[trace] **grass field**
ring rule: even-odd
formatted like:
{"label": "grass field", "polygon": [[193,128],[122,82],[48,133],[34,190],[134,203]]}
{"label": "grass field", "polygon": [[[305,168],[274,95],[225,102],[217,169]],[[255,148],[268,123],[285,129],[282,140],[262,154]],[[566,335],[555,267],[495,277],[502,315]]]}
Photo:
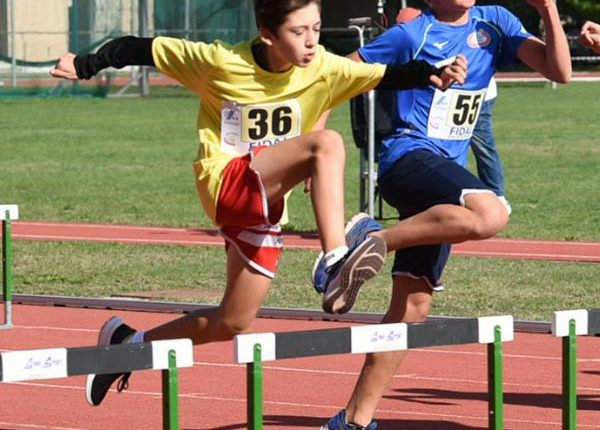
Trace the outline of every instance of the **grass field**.
{"label": "grass field", "polygon": [[[193,181],[192,164],[198,144],[194,127],[198,100],[178,90],[163,90],[148,99],[64,99],[0,101],[0,203],[19,203],[22,220],[202,227],[210,226],[199,205]],[[496,136],[505,167],[507,195],[514,209],[510,223],[500,236],[507,238],[600,241],[600,158],[599,137],[600,85],[592,83],[575,83],[552,90],[547,84],[500,85],[495,117]],[[189,291],[189,300],[205,303],[218,302],[224,281],[223,249],[49,242],[37,243],[18,241],[13,245],[15,293],[97,296],[151,292],[161,298],[174,298],[173,290]],[[521,319],[548,320],[553,309],[576,307],[600,307],[600,265],[523,261],[453,256],[444,277],[447,291],[436,297],[434,314],[463,315],[510,313]],[[265,305],[285,307],[320,308],[319,298],[308,285],[314,252],[286,250],[280,272]],[[358,150],[352,146],[347,104],[334,110],[329,126],[342,132],[349,144],[346,183],[346,216],[358,211]],[[372,282],[359,298],[357,310],[383,312],[389,296],[389,276],[383,275]],[[291,223],[286,228],[297,231],[315,230],[308,197],[298,189],[290,200]],[[384,208],[384,217],[393,218],[393,210]]]}

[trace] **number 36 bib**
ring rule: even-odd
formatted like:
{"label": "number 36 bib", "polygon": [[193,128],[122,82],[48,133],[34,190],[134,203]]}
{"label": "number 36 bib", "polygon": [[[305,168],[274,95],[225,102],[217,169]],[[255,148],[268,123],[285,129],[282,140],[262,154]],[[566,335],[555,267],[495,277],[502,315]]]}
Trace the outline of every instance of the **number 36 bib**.
{"label": "number 36 bib", "polygon": [[286,139],[299,136],[301,131],[301,113],[299,105],[295,99],[275,103],[243,105],[230,102],[223,103],[221,115],[221,146],[224,151],[237,153],[241,155],[247,154],[253,147],[274,145]]}
{"label": "number 36 bib", "polygon": [[449,89],[444,92],[436,89],[433,99],[431,108],[429,113],[428,128],[427,133],[429,137],[450,140],[461,140],[470,139],[477,121],[486,90],[474,91]]}

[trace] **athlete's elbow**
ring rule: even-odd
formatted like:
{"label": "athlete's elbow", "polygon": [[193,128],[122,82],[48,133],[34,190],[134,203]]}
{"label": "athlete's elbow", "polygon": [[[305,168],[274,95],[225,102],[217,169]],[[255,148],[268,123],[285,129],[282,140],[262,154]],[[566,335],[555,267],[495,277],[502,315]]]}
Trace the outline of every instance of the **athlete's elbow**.
{"label": "athlete's elbow", "polygon": [[566,84],[570,82],[572,78],[572,72],[570,69],[569,71],[565,73],[561,76],[561,81],[560,79],[559,83],[564,84]]}
{"label": "athlete's elbow", "polygon": [[569,67],[566,67],[555,70],[550,78],[552,81],[561,84],[566,84],[570,82],[572,77],[572,69],[569,65]]}
{"label": "athlete's elbow", "polygon": [[570,73],[564,73],[558,74],[552,77],[551,80],[556,83],[561,84],[567,84],[571,81],[572,75],[572,73],[568,72]]}

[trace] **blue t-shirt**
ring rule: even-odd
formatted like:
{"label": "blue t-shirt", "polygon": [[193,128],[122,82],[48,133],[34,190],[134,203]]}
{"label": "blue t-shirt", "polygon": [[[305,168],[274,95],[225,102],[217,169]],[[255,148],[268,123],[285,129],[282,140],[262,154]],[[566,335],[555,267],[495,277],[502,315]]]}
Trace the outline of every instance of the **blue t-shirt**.
{"label": "blue t-shirt", "polygon": [[497,69],[516,61],[516,52],[523,41],[531,37],[518,18],[501,6],[475,6],[468,11],[470,15],[467,24],[456,26],[437,21],[432,12],[424,12],[419,18],[404,24],[396,25],[359,50],[361,57],[368,63],[403,64],[413,60],[424,60],[433,65],[440,66],[452,62],[457,55],[462,54],[467,58],[467,79],[464,85],[455,84],[444,92],[438,90],[432,85],[425,89],[397,91],[393,115],[395,133],[382,143],[379,158],[379,173],[382,173],[407,152],[417,149],[426,149],[464,165],[471,136],[490,80]]}

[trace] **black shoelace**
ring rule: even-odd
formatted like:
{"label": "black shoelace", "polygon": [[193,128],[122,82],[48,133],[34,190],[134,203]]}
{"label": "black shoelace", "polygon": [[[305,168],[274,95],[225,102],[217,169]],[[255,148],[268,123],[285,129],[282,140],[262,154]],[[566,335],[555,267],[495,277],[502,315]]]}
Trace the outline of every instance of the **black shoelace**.
{"label": "black shoelace", "polygon": [[124,373],[122,377],[119,380],[116,387],[118,392],[128,389],[129,384],[128,383],[129,378],[131,374],[129,371],[128,373]]}

